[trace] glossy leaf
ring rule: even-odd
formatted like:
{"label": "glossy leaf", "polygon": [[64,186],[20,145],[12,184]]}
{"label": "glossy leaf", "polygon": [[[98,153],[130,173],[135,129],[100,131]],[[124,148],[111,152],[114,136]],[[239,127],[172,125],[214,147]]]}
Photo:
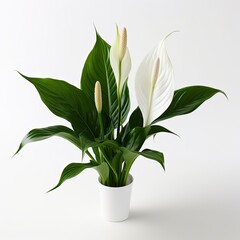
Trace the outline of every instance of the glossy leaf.
{"label": "glossy leaf", "polygon": [[[112,178],[112,183],[110,183],[112,187],[113,186],[119,181],[118,180],[118,175],[117,170],[113,165],[112,159],[108,158],[110,157],[108,153],[108,150],[106,149],[112,149],[116,148],[114,146],[113,148],[106,145],[104,146],[99,149],[101,152],[103,156],[104,161],[106,162],[109,167],[109,175],[111,175],[115,178],[113,180]],[[112,185],[113,183],[114,185]],[[118,150],[118,147],[117,148]]]}
{"label": "glossy leaf", "polygon": [[146,158],[148,158],[156,161],[161,164],[164,170],[165,170],[164,161],[164,157],[163,153],[153,150],[149,149],[144,149],[143,151],[139,153],[142,156]]}
{"label": "glossy leaf", "polygon": [[123,160],[122,155],[122,151],[121,153],[120,149],[115,149],[113,153],[115,154],[111,154],[112,156],[112,158],[111,163],[116,172],[119,176],[121,175],[122,167]]}
{"label": "glossy leaf", "polygon": [[90,99],[87,96],[83,91],[68,83],[64,81],[47,78],[33,78],[25,76],[22,74],[20,75],[23,77],[34,85],[39,93],[42,100],[49,109],[54,114],[67,120],[72,124],[74,131],[78,134],[82,134],[87,137],[92,139],[99,136],[99,128],[97,112],[94,105],[94,102]]}
{"label": "glossy leaf", "polygon": [[164,127],[157,125],[151,125],[150,129],[147,135],[149,137],[153,135],[154,136],[158,133],[162,132],[174,134],[174,135],[178,136],[178,135]]}
{"label": "glossy leaf", "polygon": [[227,97],[225,93],[224,92],[220,90],[205,86],[190,86],[175,91],[173,99],[170,105],[166,111],[153,122],[156,122],[177,116],[187,114],[192,112],[200,106],[200,105],[213,96],[218,93],[222,93],[223,94]]}
{"label": "glossy leaf", "polygon": [[121,147],[120,149],[122,150],[123,154],[124,155],[122,155],[125,161],[125,164],[122,173],[121,181],[123,185],[125,185],[127,180],[128,175],[132,166],[132,165],[138,156],[142,156],[146,158],[151,159],[156,161],[162,165],[163,169],[165,169],[164,164],[164,157],[163,153],[153,150],[149,149],[145,149],[141,152],[136,151],[132,151],[127,148],[125,148]]}
{"label": "glossy leaf", "polygon": [[[81,88],[94,102],[94,89],[96,81],[100,81],[102,92],[102,97],[103,111],[109,116],[112,121],[114,127],[117,127],[118,115],[117,85],[112,68],[110,64],[109,54],[110,48],[109,44],[104,41],[98,33],[96,33],[96,42],[92,50],[88,56],[84,65],[81,80]],[[122,106],[123,111],[122,114],[122,118],[123,122],[126,118],[129,110],[130,97],[129,99],[128,87],[127,86],[123,89]]]}
{"label": "glossy leaf", "polygon": [[132,113],[127,124],[123,127],[119,135],[118,136],[117,140],[120,144],[124,142],[126,137],[130,132],[133,129],[137,127],[142,127],[143,125],[143,119],[141,111],[138,106]]}
{"label": "glossy leaf", "polygon": [[69,141],[79,148],[81,149],[81,144],[79,139],[75,133],[74,132],[74,131],[69,128],[68,128],[64,126],[58,125],[56,126],[52,126],[44,128],[40,128],[31,130],[23,139],[16,153],[14,154],[16,154],[27,144],[33,142],[39,141],[50,138],[50,137],[57,136],[61,137]]}
{"label": "glossy leaf", "polygon": [[122,186],[126,185],[127,179],[131,168],[134,162],[139,155],[139,154],[126,148],[121,147],[122,152],[122,156],[124,160],[124,163],[121,175],[120,183]]}
{"label": "glossy leaf", "polygon": [[91,140],[86,138],[82,136],[80,136],[81,148],[83,151],[84,152],[90,148],[105,147],[109,147],[113,149],[117,149],[119,147],[117,142],[113,140],[109,140],[107,139],[102,141],[96,140],[98,139]]}
{"label": "glossy leaf", "polygon": [[88,163],[72,163],[66,166],[63,171],[60,178],[58,183],[55,187],[48,191],[49,192],[57,188],[65,181],[76,176],[82,172],[84,170],[88,168],[96,167],[97,165],[98,164],[92,161]]}
{"label": "glossy leaf", "polygon": [[116,82],[113,71],[110,64],[109,58],[109,54],[110,46],[102,39],[100,35],[96,31],[96,42],[92,50],[88,56],[84,65],[81,78],[81,89],[87,94],[88,94],[91,99],[94,99],[94,92],[95,84],[98,80],[100,82],[102,91],[102,96],[103,110],[110,116],[112,116],[113,109],[117,108],[117,87]]}
{"label": "glossy leaf", "polygon": [[132,129],[136,127],[143,127],[143,117],[141,111],[139,107],[137,107],[133,112],[131,115],[129,119],[129,123],[130,129]]}
{"label": "glossy leaf", "polygon": [[128,132],[127,134],[122,136],[120,144],[125,147],[131,150],[138,151],[139,151],[146,140],[149,137],[153,135],[154,136],[158,133],[162,132],[169,133],[176,135],[176,134],[164,127],[156,125],[149,125],[149,126],[142,128],[144,127],[136,127]]}
{"label": "glossy leaf", "polygon": [[140,127],[137,127],[131,130],[127,136],[126,136],[124,140],[123,145],[124,146],[129,149],[132,150],[136,151],[140,150],[140,149],[144,143],[148,135],[148,133],[150,130],[150,126],[148,126],[144,128]]}
{"label": "glossy leaf", "polygon": [[[129,91],[127,83],[127,81],[126,81],[123,86],[121,97],[121,124],[123,124],[127,118],[130,108],[130,100]],[[115,114],[117,114],[116,112]]]}
{"label": "glossy leaf", "polygon": [[108,179],[109,175],[109,168],[107,163],[106,162],[102,162],[99,166],[96,167],[96,169],[98,172],[100,176],[101,182],[101,183],[105,185]]}

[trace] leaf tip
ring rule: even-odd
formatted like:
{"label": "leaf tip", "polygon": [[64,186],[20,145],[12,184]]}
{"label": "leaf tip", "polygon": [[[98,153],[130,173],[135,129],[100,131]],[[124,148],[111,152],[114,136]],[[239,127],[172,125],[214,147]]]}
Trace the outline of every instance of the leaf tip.
{"label": "leaf tip", "polygon": [[11,160],[14,156],[15,158],[15,156],[22,148],[22,144],[20,144],[16,152],[12,155]]}
{"label": "leaf tip", "polygon": [[16,72],[23,77],[25,77],[22,73],[17,70],[12,70]]}
{"label": "leaf tip", "polygon": [[170,132],[179,138],[181,139],[181,136],[173,132]]}
{"label": "leaf tip", "polygon": [[220,94],[221,93],[225,96],[228,101],[229,99],[226,93],[225,92],[220,90]]}
{"label": "leaf tip", "polygon": [[60,186],[58,183],[56,186],[44,193],[46,194],[51,192]]}
{"label": "leaf tip", "polygon": [[98,35],[97,27],[96,26],[94,22],[93,21],[93,25],[96,35]]}

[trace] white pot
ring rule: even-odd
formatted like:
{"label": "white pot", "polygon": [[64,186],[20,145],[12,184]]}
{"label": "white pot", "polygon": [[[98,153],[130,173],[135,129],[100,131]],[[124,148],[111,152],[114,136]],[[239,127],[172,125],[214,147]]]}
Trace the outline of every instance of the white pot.
{"label": "white pot", "polygon": [[127,219],[129,215],[130,203],[132,186],[133,182],[133,176],[129,174],[127,185],[122,187],[112,187],[106,186],[102,184],[99,181],[100,203],[101,214],[104,219],[108,221],[115,222],[123,221]]}

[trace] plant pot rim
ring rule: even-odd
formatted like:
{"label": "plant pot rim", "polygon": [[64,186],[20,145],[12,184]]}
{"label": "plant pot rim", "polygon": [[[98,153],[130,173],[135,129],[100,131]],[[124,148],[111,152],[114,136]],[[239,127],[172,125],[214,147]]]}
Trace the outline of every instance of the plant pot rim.
{"label": "plant pot rim", "polygon": [[100,182],[100,177],[98,178],[98,182],[101,186],[111,189],[117,189],[124,188],[132,184],[134,180],[133,176],[130,174],[128,175],[127,184],[123,186],[121,186],[113,187],[105,185]]}

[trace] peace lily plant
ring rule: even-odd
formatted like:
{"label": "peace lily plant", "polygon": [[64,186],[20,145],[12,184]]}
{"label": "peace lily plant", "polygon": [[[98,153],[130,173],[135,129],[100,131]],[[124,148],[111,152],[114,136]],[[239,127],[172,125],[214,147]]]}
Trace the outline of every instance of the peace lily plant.
{"label": "peace lily plant", "polygon": [[[164,168],[164,156],[162,152],[150,149],[142,149],[144,142],[150,137],[162,132],[174,134],[173,132],[160,125],[162,121],[173,117],[190,113],[200,106],[203,102],[219,92],[224,93],[220,90],[205,86],[191,86],[180,89],[174,91],[174,79],[173,68],[165,47],[165,42],[170,33],[155,47],[144,58],[137,71],[135,81],[135,89],[138,106],[131,114],[126,122],[130,107],[130,102],[128,84],[128,78],[131,67],[131,60],[127,44],[127,32],[125,28],[120,33],[117,27],[115,41],[111,47],[96,31],[96,42],[84,65],[81,78],[80,89],[64,81],[48,78],[38,78],[28,77],[20,73],[20,75],[35,86],[42,100],[52,113],[67,120],[71,124],[71,128],[60,125],[33,129],[23,139],[19,147],[18,152],[28,143],[39,141],[55,136],[63,138],[69,141],[82,151],[82,157],[79,162],[71,163],[65,167],[56,186],[49,191],[57,188],[65,181],[76,176],[88,168],[94,168],[99,174],[100,182],[104,185],[115,187],[125,186],[132,166],[138,155],[148,159],[156,161]],[[85,155],[88,159],[87,163],[82,161]]]}

